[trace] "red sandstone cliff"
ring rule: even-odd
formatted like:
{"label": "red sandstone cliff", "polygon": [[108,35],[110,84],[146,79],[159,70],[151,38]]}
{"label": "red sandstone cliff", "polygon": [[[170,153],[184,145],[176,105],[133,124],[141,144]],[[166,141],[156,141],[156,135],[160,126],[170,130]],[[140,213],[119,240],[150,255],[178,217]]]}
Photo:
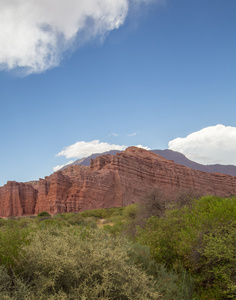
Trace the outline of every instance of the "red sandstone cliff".
{"label": "red sandstone cliff", "polygon": [[5,217],[14,216],[31,215],[43,211],[47,211],[52,214],[63,212],[78,212],[87,209],[124,206],[138,201],[153,189],[157,187],[162,189],[165,194],[169,195],[180,192],[182,190],[190,189],[202,194],[206,194],[225,196],[232,194],[236,194],[236,177],[227,175],[206,173],[191,169],[177,164],[158,155],[145,150],[134,147],[130,147],[123,152],[115,155],[103,155],[91,161],[91,167],[79,166],[70,166],[47,177],[36,182],[26,183],[9,182],[0,189],[0,216]]}

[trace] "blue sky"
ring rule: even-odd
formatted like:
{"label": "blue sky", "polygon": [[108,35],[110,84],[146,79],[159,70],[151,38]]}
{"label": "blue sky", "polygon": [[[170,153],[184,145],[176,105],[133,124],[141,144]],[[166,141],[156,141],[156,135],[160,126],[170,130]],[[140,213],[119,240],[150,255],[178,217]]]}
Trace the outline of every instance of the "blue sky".
{"label": "blue sky", "polygon": [[[236,164],[236,123],[235,119],[236,101],[236,17],[236,0],[165,0],[160,1],[130,0],[100,0],[99,14],[95,6],[86,8],[86,1],[72,0],[71,10],[63,11],[64,6],[70,6],[66,0],[60,0],[57,5],[53,0],[54,10],[49,10],[46,6],[47,1],[35,1],[35,17],[28,21],[27,6],[22,8],[18,0],[11,1],[11,6],[4,0],[0,0],[0,20],[3,25],[0,35],[0,89],[1,125],[0,186],[10,180],[23,181],[36,180],[52,173],[54,167],[76,159],[82,155],[104,147],[99,147],[100,143],[106,148],[111,144],[119,146],[142,145],[152,149],[165,149],[169,147],[185,154],[190,158],[207,164],[214,163]],[[75,8],[80,9],[80,5],[84,5],[79,12],[90,13],[90,17],[79,27],[78,22],[70,23]],[[46,8],[47,13],[43,25],[43,32],[28,30],[35,25],[32,20],[40,18]],[[66,150],[76,143],[74,157],[66,156]],[[82,20],[83,16],[74,14],[75,21]],[[44,40],[51,38],[50,45],[44,46]],[[55,20],[51,18],[51,14],[58,16]],[[29,3],[29,0],[22,0],[20,3]],[[97,144],[91,141],[100,140]],[[34,40],[38,33],[38,41]]]}

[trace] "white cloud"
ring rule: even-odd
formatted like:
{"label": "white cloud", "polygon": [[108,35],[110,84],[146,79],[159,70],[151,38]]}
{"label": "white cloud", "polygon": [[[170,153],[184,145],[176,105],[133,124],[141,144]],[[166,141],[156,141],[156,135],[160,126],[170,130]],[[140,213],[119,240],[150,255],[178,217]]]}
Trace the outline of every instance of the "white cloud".
{"label": "white cloud", "polygon": [[133,132],[135,133],[128,134],[127,136],[132,137],[137,135],[137,132]]}
{"label": "white cloud", "polygon": [[53,168],[54,173],[55,172],[59,170],[65,166],[66,166],[73,163],[75,161],[71,160],[66,163],[67,164],[62,165],[58,165],[54,167]]}
{"label": "white cloud", "polygon": [[118,150],[123,151],[124,149],[128,147],[124,145],[118,145],[105,143],[98,140],[92,140],[94,141],[87,142],[83,141],[79,141],[74,144],[64,148],[61,152],[60,152],[55,156],[64,156],[67,158],[82,158],[97,153],[101,153],[112,150]]}
{"label": "white cloud", "polygon": [[169,142],[169,149],[177,151],[183,153],[188,158],[199,163],[206,164],[231,164],[236,165],[236,127],[226,126],[219,124],[219,125],[207,127],[200,130],[191,134],[184,138],[177,138]]}
{"label": "white cloud", "polygon": [[0,22],[1,26],[0,35],[0,69],[10,70],[16,68],[23,68],[27,74],[42,72],[59,64],[65,51],[96,37],[102,39],[111,31],[120,27],[124,22],[127,16],[130,4],[148,4],[152,2],[160,2],[160,0],[71,0],[0,0]]}
{"label": "white cloud", "polygon": [[109,137],[112,136],[116,137],[120,134],[116,133],[112,132],[114,133],[109,134]]}
{"label": "white cloud", "polygon": [[140,133],[141,131],[139,129],[139,131],[131,133],[132,134],[127,134],[128,137],[133,137]]}
{"label": "white cloud", "polygon": [[[106,152],[107,151],[114,150],[118,150],[123,151],[129,146],[123,145],[109,144],[109,143],[98,141],[100,140],[94,140],[87,142],[83,141],[79,141],[74,144],[71,145],[66,147],[60,152],[55,156],[65,156],[67,159],[72,158],[81,158],[89,156],[93,154]],[[147,150],[151,150],[148,147],[140,145],[136,145],[136,147],[143,148]],[[61,166],[56,166],[59,167]]]}

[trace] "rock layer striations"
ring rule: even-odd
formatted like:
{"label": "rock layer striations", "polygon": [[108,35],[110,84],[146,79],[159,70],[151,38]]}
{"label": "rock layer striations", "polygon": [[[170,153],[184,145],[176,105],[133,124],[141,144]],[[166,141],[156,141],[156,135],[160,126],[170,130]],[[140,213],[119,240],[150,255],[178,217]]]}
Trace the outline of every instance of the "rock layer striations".
{"label": "rock layer striations", "polygon": [[177,194],[182,191],[189,190],[206,195],[229,196],[227,195],[236,194],[236,177],[234,176],[219,174],[215,173],[213,174],[197,171],[175,163],[146,150],[134,147],[129,147],[124,152],[113,155],[102,155],[91,161],[90,167],[75,165],[70,166],[38,181],[26,183],[10,182],[0,188],[0,216],[4,217],[28,215],[32,215],[42,211],[47,211],[51,214],[66,212],[77,212],[89,209],[116,207],[125,206],[139,201],[155,188],[160,188],[166,196]]}

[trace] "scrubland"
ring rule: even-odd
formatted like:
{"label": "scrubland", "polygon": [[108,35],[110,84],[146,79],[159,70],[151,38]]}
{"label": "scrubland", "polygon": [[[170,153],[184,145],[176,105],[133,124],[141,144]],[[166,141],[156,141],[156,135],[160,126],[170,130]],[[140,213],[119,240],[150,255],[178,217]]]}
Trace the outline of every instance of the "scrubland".
{"label": "scrubland", "polygon": [[187,194],[183,195],[176,201],[169,201],[162,196],[159,190],[151,191],[142,204],[133,204],[126,207],[106,209],[97,209],[76,214],[68,213],[51,216],[44,211],[36,217],[15,218],[6,220],[0,218],[0,299],[82,299],[112,299],[135,299],[164,299],[168,300],[201,299],[236,299],[236,196],[224,198],[210,196],[197,198]]}

